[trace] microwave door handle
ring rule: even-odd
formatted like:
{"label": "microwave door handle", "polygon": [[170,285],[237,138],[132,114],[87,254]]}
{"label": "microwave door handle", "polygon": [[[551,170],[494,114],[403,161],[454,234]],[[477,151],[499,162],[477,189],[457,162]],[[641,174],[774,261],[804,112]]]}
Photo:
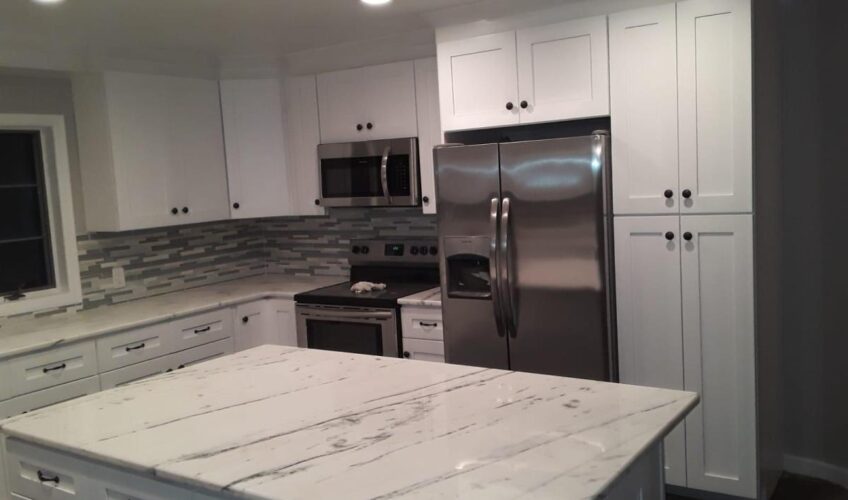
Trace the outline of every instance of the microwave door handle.
{"label": "microwave door handle", "polygon": [[388,161],[391,150],[391,146],[387,146],[383,152],[381,163],[381,180],[383,192],[385,198],[388,204],[391,204],[391,196],[389,192],[388,178],[388,174],[387,170],[388,166]]}
{"label": "microwave door handle", "polygon": [[505,336],[502,307],[499,290],[500,286],[498,275],[498,227],[499,199],[495,197],[491,199],[490,210],[490,230],[491,236],[489,252],[489,268],[490,292],[494,311],[497,333],[500,338]]}

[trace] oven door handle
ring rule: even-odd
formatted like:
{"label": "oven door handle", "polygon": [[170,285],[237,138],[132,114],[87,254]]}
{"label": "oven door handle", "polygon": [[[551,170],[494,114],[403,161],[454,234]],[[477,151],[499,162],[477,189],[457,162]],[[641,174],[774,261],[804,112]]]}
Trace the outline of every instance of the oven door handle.
{"label": "oven door handle", "polygon": [[383,152],[381,163],[381,180],[383,192],[385,198],[388,204],[392,203],[391,196],[389,191],[388,178],[388,174],[387,170],[388,166],[388,161],[391,150],[391,146],[386,146]]}
{"label": "oven door handle", "polygon": [[394,314],[390,312],[374,311],[376,312],[360,311],[343,311],[321,310],[319,311],[301,311],[301,315],[316,318],[349,319],[355,320],[368,319],[387,320],[393,318]]}

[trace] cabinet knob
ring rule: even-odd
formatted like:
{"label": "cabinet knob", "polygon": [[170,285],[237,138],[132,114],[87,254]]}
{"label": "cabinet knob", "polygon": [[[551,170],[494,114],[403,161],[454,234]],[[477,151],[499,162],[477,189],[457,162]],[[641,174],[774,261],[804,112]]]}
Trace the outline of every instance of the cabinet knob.
{"label": "cabinet knob", "polygon": [[171,209],[171,213],[174,215],[177,215],[179,212],[178,208],[175,207]]}
{"label": "cabinet knob", "polygon": [[406,358],[410,358],[411,356],[410,352],[408,351],[404,351],[403,353],[403,357]]}
{"label": "cabinet knob", "polygon": [[182,209],[182,213],[184,214],[188,214],[189,212],[189,208],[187,207],[183,207]]}
{"label": "cabinet knob", "polygon": [[526,100],[522,100],[520,103],[520,107],[523,109],[525,109],[528,107],[528,103]]}
{"label": "cabinet knob", "polygon": [[314,204],[317,205],[315,206],[320,205],[320,201],[319,199],[315,199],[314,202]]}
{"label": "cabinet knob", "polygon": [[240,208],[240,204],[237,202],[233,204],[233,208],[235,209],[239,209]]}
{"label": "cabinet knob", "polygon": [[668,189],[664,191],[664,197],[668,199],[671,199],[673,196],[673,191],[670,189]]}
{"label": "cabinet knob", "polygon": [[366,128],[369,130],[373,129],[374,126],[373,125],[371,122],[369,122],[366,124]]}
{"label": "cabinet knob", "polygon": [[674,233],[670,231],[669,231],[665,233],[665,239],[670,241],[674,239]]}
{"label": "cabinet knob", "polygon": [[511,110],[515,107],[514,106],[512,102],[507,102],[506,104],[506,108],[507,110]]}
{"label": "cabinet knob", "polygon": [[244,316],[243,318],[242,316],[242,323],[247,323],[249,322],[249,318],[248,316]]}
{"label": "cabinet knob", "polygon": [[691,190],[687,189],[684,189],[681,194],[682,194],[683,198],[688,199],[690,199],[692,194]]}
{"label": "cabinet knob", "polygon": [[363,128],[362,124],[358,124],[357,123],[356,128],[357,131],[361,131]]}
{"label": "cabinet knob", "polygon": [[690,241],[694,238],[693,237],[692,233],[687,231],[688,232],[684,232],[683,235],[684,240],[689,241]]}
{"label": "cabinet knob", "polygon": [[429,196],[424,196],[423,195],[422,200],[426,205],[427,202],[428,204],[430,200]]}

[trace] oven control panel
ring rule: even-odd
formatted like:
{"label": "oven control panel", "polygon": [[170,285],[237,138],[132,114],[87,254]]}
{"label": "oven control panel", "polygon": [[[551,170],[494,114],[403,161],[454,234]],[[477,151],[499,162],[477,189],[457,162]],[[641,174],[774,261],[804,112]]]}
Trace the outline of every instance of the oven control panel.
{"label": "oven control panel", "polygon": [[433,240],[356,240],[351,242],[349,258],[350,263],[392,264],[405,263],[437,263],[439,252],[437,241]]}

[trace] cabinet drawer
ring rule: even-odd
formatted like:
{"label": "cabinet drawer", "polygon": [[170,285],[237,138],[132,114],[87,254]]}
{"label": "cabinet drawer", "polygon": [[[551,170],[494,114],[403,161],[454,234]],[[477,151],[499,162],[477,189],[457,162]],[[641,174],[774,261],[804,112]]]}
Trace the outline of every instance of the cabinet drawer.
{"label": "cabinet drawer", "polygon": [[438,308],[418,308],[404,307],[402,310],[402,337],[408,338],[428,340],[443,341],[443,327],[441,310]]}
{"label": "cabinet drawer", "polygon": [[101,372],[112,370],[169,354],[173,349],[168,342],[168,324],[160,324],[107,336],[96,341],[99,368]]}
{"label": "cabinet drawer", "polygon": [[80,467],[69,457],[63,456],[26,444],[14,439],[9,439],[6,443],[6,458],[9,487],[11,492],[33,500],[43,500],[92,499],[93,485],[83,474]]}
{"label": "cabinet drawer", "polygon": [[184,351],[178,352],[170,357],[174,360],[175,368],[179,369],[233,353],[234,351],[233,338],[229,338]]}
{"label": "cabinet drawer", "polygon": [[7,373],[10,378],[3,383],[8,383],[12,388],[12,396],[17,396],[91,376],[97,373],[95,346],[94,341],[77,343],[58,347],[49,350],[21,356],[8,360]]}
{"label": "cabinet drawer", "polygon": [[97,376],[90,377],[20,396],[0,403],[0,420],[13,416],[56,404],[90,394],[96,393],[101,389]]}
{"label": "cabinet drawer", "polygon": [[404,357],[409,359],[425,361],[441,362],[445,362],[444,353],[444,343],[439,341],[411,339],[405,338],[403,340]]}
{"label": "cabinet drawer", "polygon": [[175,351],[187,349],[219,340],[232,336],[233,327],[232,310],[228,308],[179,319],[169,324],[170,335],[175,335],[174,341]]}
{"label": "cabinet drawer", "polygon": [[173,355],[146,361],[122,368],[104,373],[100,374],[100,384],[103,391],[109,389],[119,386],[124,385],[175,369]]}

